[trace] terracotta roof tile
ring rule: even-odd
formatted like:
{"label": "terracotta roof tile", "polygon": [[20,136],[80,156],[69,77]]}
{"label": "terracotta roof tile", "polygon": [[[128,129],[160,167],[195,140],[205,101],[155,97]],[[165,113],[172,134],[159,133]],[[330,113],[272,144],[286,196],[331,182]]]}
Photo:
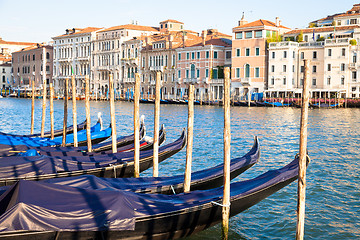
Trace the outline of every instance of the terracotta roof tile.
{"label": "terracotta roof tile", "polygon": [[278,26],[276,26],[276,24],[275,23],[267,20],[261,19],[260,19],[253,22],[248,23],[241,26],[234,27],[233,30],[241,29],[243,28],[254,27],[269,26],[273,27],[278,27],[282,28],[291,29],[282,25]]}
{"label": "terracotta roof tile", "polygon": [[183,24],[185,23],[176,20],[170,19],[160,22],[160,24],[163,23],[169,22]]}
{"label": "terracotta roof tile", "polygon": [[159,31],[159,28],[155,27],[145,26],[130,24],[126,24],[128,25],[123,25],[115,26],[108,28],[105,29],[98,32],[104,32],[116,30],[125,29],[133,30],[146,31]]}
{"label": "terracotta roof tile", "polygon": [[24,42],[19,42],[7,41],[0,39],[0,44],[16,45],[32,45],[36,43]]}
{"label": "terracotta roof tile", "polygon": [[96,31],[101,29],[103,28],[91,27],[88,27],[84,28],[75,28],[75,30],[79,30],[74,33],[64,34],[54,37],[53,38],[53,39],[56,38],[68,36],[72,36],[74,35],[87,33]]}
{"label": "terracotta roof tile", "polygon": [[24,48],[18,51],[15,52],[20,52],[27,51],[35,49],[44,47],[49,48],[53,48],[53,47],[49,45],[45,45],[40,43],[36,44],[35,44],[31,46]]}
{"label": "terracotta roof tile", "polygon": [[[323,32],[330,32],[334,31],[334,27],[332,26],[328,27],[318,27],[314,28],[298,29],[293,30],[285,33],[285,35],[296,34],[300,33],[301,31],[304,33],[309,33],[316,32],[314,33]],[[350,26],[339,26],[335,27],[335,31],[350,30],[360,27],[359,25],[352,25]]]}

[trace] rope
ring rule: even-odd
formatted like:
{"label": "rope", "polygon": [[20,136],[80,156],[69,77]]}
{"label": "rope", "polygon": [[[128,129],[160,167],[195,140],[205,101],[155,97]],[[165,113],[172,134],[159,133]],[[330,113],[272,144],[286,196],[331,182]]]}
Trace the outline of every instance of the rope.
{"label": "rope", "polygon": [[170,185],[170,186],[172,190],[174,195],[176,194],[176,193],[172,185]]}
{"label": "rope", "polygon": [[217,202],[211,201],[212,204],[217,205],[223,207],[230,207],[230,203],[226,205],[221,204]]}

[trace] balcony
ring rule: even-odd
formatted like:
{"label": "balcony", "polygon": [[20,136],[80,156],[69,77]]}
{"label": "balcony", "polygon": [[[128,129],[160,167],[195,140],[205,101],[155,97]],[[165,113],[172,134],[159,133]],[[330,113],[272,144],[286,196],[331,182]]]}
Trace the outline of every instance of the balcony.
{"label": "balcony", "polygon": [[164,70],[164,66],[151,66],[150,69],[150,71],[159,71],[163,72]]}
{"label": "balcony", "polygon": [[211,79],[209,80],[210,84],[223,84],[224,83],[224,79]]}
{"label": "balcony", "polygon": [[134,58],[122,58],[121,60],[123,64],[125,64],[131,66],[137,66],[138,64],[138,59]]}
{"label": "balcony", "polygon": [[183,80],[183,84],[184,83],[194,84],[199,82],[199,78],[184,78]]}
{"label": "balcony", "polygon": [[124,78],[123,81],[125,83],[135,83],[135,78]]}
{"label": "balcony", "polygon": [[352,70],[356,70],[356,63],[349,63],[349,69]]}
{"label": "balcony", "polygon": [[241,77],[240,82],[243,83],[249,84],[251,80],[251,78],[242,78]]}
{"label": "balcony", "polygon": [[108,66],[98,66],[97,69],[99,71],[110,71],[110,67]]}

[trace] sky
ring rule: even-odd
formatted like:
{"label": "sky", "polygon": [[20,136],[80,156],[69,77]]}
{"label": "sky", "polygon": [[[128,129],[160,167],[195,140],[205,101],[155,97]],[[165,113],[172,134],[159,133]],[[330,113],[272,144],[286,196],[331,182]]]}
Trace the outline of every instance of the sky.
{"label": "sky", "polygon": [[246,20],[250,22],[260,19],[264,19],[275,22],[275,18],[279,17],[283,25],[290,28],[306,28],[311,21],[337,13],[344,12],[351,9],[352,5],[360,2],[349,0],[336,1],[332,0],[304,0],[300,1],[266,0],[185,0],[178,1],[174,0],[97,0],[14,0],[0,0],[0,37],[5,41],[40,42],[50,42],[52,37],[64,34],[66,28],[101,27],[109,27],[126,24],[136,21],[141,25],[158,27],[161,20],[174,19],[184,23],[184,28],[198,32],[207,29],[214,28],[223,33],[231,35],[233,27],[236,27],[244,12]]}

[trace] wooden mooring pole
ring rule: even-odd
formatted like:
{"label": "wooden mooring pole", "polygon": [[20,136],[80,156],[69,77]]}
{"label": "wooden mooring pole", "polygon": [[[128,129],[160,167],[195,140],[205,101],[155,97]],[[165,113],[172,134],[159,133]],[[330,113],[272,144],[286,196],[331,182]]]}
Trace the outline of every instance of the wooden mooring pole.
{"label": "wooden mooring pole", "polygon": [[35,96],[35,80],[32,80],[32,98],[31,113],[31,127],[30,134],[33,134],[34,132],[34,112]]}
{"label": "wooden mooring pole", "polygon": [[54,92],[53,83],[50,82],[49,84],[50,92],[50,116],[51,132],[51,139],[54,139],[54,109],[53,104]]}
{"label": "wooden mooring pole", "polygon": [[136,72],[135,77],[134,100],[134,177],[139,177],[140,175],[139,159],[140,151],[140,136],[139,132],[140,128],[139,123],[139,110],[140,90],[140,74]]}
{"label": "wooden mooring pole", "polygon": [[305,195],[306,185],[307,149],[307,133],[308,115],[309,93],[309,82],[310,84],[309,77],[310,73],[309,72],[309,68],[310,60],[304,60],[304,74],[305,72],[303,87],[301,116],[300,129],[300,138],[299,161],[298,188],[297,214],[296,240],[302,240],[304,237],[305,208]]}
{"label": "wooden mooring pole", "polygon": [[110,74],[109,77],[109,84],[110,110],[111,123],[112,135],[112,152],[115,153],[117,152],[117,142],[116,135],[117,137],[116,128],[115,112],[114,99],[114,93],[113,78],[113,74]]}
{"label": "wooden mooring pole", "polygon": [[161,72],[156,72],[155,94],[155,100],[154,119],[154,130],[153,149],[153,177],[158,177],[158,161],[159,141],[159,131],[160,111],[160,98],[161,78]]}
{"label": "wooden mooring pole", "polygon": [[43,94],[42,109],[42,113],[41,130],[41,137],[44,137],[45,122],[46,108],[46,96],[47,92],[46,81],[46,50],[44,46],[43,51],[43,55],[42,53],[43,60],[42,58],[43,64],[42,78],[43,82],[42,84],[43,86]]}
{"label": "wooden mooring pole", "polygon": [[228,240],[229,223],[230,207],[230,145],[231,141],[230,122],[230,71],[228,66],[224,70],[224,77],[225,75],[224,82],[224,188],[223,192],[222,211],[222,239]]}
{"label": "wooden mooring pole", "polygon": [[190,191],[191,179],[191,172],[192,158],[193,138],[194,115],[194,85],[190,84],[188,90],[188,114],[187,133],[187,137],[186,158],[186,165],[185,169],[184,186],[184,192],[188,192]]}
{"label": "wooden mooring pole", "polygon": [[86,119],[86,124],[87,142],[87,150],[88,152],[92,152],[91,132],[91,127],[90,108],[90,86],[89,77],[87,74],[85,77],[85,101]]}
{"label": "wooden mooring pole", "polygon": [[76,76],[72,75],[72,101],[73,119],[73,133],[74,139],[73,137],[74,143],[74,147],[78,147],[77,129],[77,116],[76,99],[76,86],[75,77]]}
{"label": "wooden mooring pole", "polygon": [[66,144],[66,134],[67,124],[68,106],[68,78],[65,78],[64,101],[64,114],[63,127],[63,131],[62,146],[64,147]]}

